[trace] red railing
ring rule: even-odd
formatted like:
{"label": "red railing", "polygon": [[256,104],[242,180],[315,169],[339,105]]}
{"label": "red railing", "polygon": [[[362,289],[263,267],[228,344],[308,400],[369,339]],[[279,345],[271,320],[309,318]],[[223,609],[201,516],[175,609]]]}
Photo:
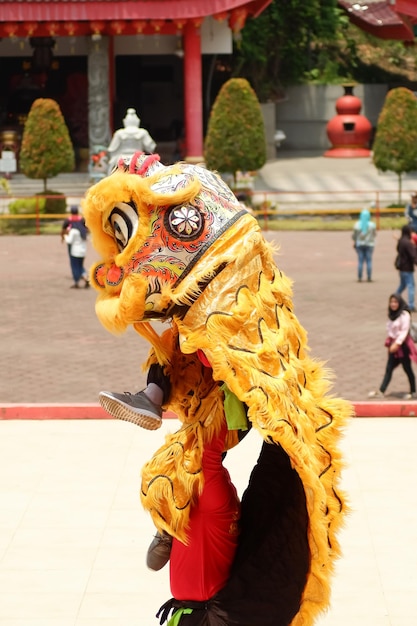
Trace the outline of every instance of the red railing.
{"label": "red railing", "polygon": [[[264,219],[264,229],[268,230],[268,221],[270,217],[285,216],[316,215],[357,215],[364,208],[369,208],[376,222],[377,228],[379,229],[381,216],[385,214],[403,214],[406,203],[405,199],[402,203],[398,203],[398,190],[358,190],[330,191],[326,190],[316,191],[285,191],[255,190],[248,193],[255,215]],[[403,197],[408,198],[411,191],[403,190]]]}
{"label": "red railing", "polygon": [[[51,214],[42,212],[41,207],[41,201],[49,199],[58,200],[67,198],[66,194],[60,195],[47,195],[25,196],[19,196],[15,195],[11,196],[3,195],[0,196],[0,220],[26,220],[33,219],[35,222],[35,231],[37,235],[41,234],[41,220],[63,220],[67,217],[67,213]],[[16,200],[35,200],[35,213],[28,213],[12,214],[5,211],[10,203],[14,202]],[[71,204],[75,204],[80,205],[83,196],[77,196],[71,195]]]}
{"label": "red railing", "polygon": [[[388,206],[395,204],[395,199],[398,195],[398,190],[355,190],[333,191],[283,191],[255,190],[247,193],[255,210],[255,216],[263,219],[263,228],[268,231],[268,222],[271,217],[283,216],[320,215],[356,215],[365,207],[370,207],[378,229],[380,226],[380,217],[385,214],[403,214],[406,201],[402,207]],[[0,219],[16,220],[25,219],[34,219],[36,234],[41,234],[41,220],[63,220],[66,214],[44,214],[40,208],[40,200],[65,198],[65,195],[37,196],[14,196],[0,195]],[[7,212],[9,202],[20,199],[35,200],[35,214],[11,214]],[[71,196],[71,202],[80,205],[83,196]],[[408,198],[409,191],[403,189],[403,196]]]}

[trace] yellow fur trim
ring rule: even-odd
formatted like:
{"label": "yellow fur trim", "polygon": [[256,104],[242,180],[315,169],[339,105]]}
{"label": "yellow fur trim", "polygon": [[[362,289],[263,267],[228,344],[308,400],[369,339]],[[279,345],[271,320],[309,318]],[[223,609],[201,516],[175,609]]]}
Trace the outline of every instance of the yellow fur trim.
{"label": "yellow fur trim", "polygon": [[[151,362],[157,362],[161,365],[164,365],[172,361],[172,352],[175,339],[171,329],[168,329],[162,336],[158,335],[152,326],[148,321],[134,324],[135,330],[144,338],[152,344],[154,349]],[[144,369],[149,369],[150,363],[150,362],[144,363]]]}
{"label": "yellow fur trim", "polygon": [[[181,429],[175,433],[167,436],[164,444],[145,465],[142,470],[141,500],[143,505],[151,514],[154,523],[159,530],[165,530],[184,543],[187,543],[187,530],[191,508],[203,487],[203,476],[201,466],[205,440],[209,441],[220,428],[224,419],[223,394],[213,380],[210,371],[196,361],[195,356],[179,356],[179,362],[175,359],[175,368],[166,371],[171,375],[174,387],[180,391],[170,403],[170,408],[174,409],[184,423]],[[190,390],[197,391],[193,396],[189,395]],[[185,373],[187,377],[180,376]]]}
{"label": "yellow fur trim", "polygon": [[124,279],[119,295],[114,295],[105,291],[99,292],[96,304],[96,314],[102,324],[106,329],[115,334],[119,334],[124,332],[130,324],[135,324],[138,320],[142,319],[145,307],[144,305],[147,286],[146,280],[141,274],[130,274]]}

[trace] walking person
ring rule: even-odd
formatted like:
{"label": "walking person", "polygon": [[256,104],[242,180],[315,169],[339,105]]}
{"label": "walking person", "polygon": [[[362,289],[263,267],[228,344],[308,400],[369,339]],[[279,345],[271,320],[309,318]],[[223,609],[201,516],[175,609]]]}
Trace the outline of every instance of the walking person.
{"label": "walking person", "polygon": [[396,292],[400,296],[404,290],[407,289],[408,299],[408,307],[411,312],[415,312],[415,290],[414,267],[417,262],[417,249],[412,240],[412,231],[410,225],[404,225],[401,232],[401,236],[397,244],[397,253],[396,266],[399,272],[400,282]]}
{"label": "walking person", "polygon": [[406,303],[400,295],[396,294],[392,294],[389,298],[387,329],[387,336],[385,341],[385,345],[388,350],[388,358],[383,380],[378,390],[369,392],[368,396],[372,398],[384,397],[385,392],[391,380],[394,369],[401,364],[407,376],[410,388],[409,392],[404,395],[404,399],[410,399],[415,396],[416,388],[415,376],[412,367],[411,360],[417,363],[417,349],[410,335],[411,315]]}
{"label": "walking person", "polygon": [[405,215],[408,221],[411,228],[412,232],[417,233],[417,193],[411,193],[411,198],[410,203],[407,204],[405,211]]}
{"label": "walking person", "polygon": [[364,264],[366,264],[367,281],[372,283],[372,257],[374,249],[376,236],[376,225],[371,219],[371,215],[369,209],[363,209],[360,214],[359,219],[355,224],[352,235],[354,242],[354,247],[358,256],[358,266],[357,270],[358,278],[358,282],[362,282],[363,268]]}
{"label": "walking person", "polygon": [[[63,222],[61,230],[61,242],[63,243],[65,240],[65,236],[69,231],[73,223],[81,221],[83,219],[79,212],[78,206],[74,205],[70,207],[70,214]],[[70,245],[68,245],[68,253],[70,257]]]}
{"label": "walking person", "polygon": [[70,229],[64,236],[64,238],[70,249],[70,262],[74,283],[70,288],[79,288],[79,283],[81,279],[84,283],[84,287],[86,288],[90,287],[87,273],[84,267],[84,261],[87,250],[87,235],[88,231],[83,219],[79,221],[73,222]]}

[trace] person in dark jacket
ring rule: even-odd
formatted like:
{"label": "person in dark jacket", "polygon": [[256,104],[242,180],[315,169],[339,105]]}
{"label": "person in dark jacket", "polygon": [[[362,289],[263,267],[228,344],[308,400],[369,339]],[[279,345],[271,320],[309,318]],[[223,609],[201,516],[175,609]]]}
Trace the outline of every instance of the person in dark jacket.
{"label": "person in dark jacket", "polygon": [[400,283],[395,293],[401,295],[404,290],[407,289],[408,297],[408,307],[410,311],[415,312],[415,290],[414,267],[417,262],[417,249],[411,238],[412,234],[411,226],[405,224],[402,229],[401,236],[397,244],[398,262],[398,267],[400,279]]}
{"label": "person in dark jacket", "polygon": [[412,193],[410,202],[407,206],[405,211],[405,215],[408,220],[409,225],[414,233],[417,233],[417,193]]}

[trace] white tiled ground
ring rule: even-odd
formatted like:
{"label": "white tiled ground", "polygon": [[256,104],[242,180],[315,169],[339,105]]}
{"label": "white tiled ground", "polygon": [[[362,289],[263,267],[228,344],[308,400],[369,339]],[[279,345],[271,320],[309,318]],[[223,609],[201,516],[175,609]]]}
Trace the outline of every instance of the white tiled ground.
{"label": "white tiled ground", "polygon": [[[157,626],[155,612],[169,596],[168,568],[157,573],[148,571],[144,564],[145,553],[154,531],[150,518],[141,509],[138,492],[140,467],[162,441],[163,432],[147,432],[126,422],[104,421],[0,421],[0,625],[8,626]],[[331,610],[317,622],[319,626],[417,626],[417,418],[354,419],[348,429],[344,443],[348,465],[344,475],[344,487],[349,491],[352,513],[341,537],[345,556],[339,562],[333,588],[333,600]],[[239,492],[245,487],[248,474],[257,456],[260,442],[256,433],[251,433],[237,448],[229,453],[227,463]],[[162,431],[174,430],[177,422],[167,420]]]}

